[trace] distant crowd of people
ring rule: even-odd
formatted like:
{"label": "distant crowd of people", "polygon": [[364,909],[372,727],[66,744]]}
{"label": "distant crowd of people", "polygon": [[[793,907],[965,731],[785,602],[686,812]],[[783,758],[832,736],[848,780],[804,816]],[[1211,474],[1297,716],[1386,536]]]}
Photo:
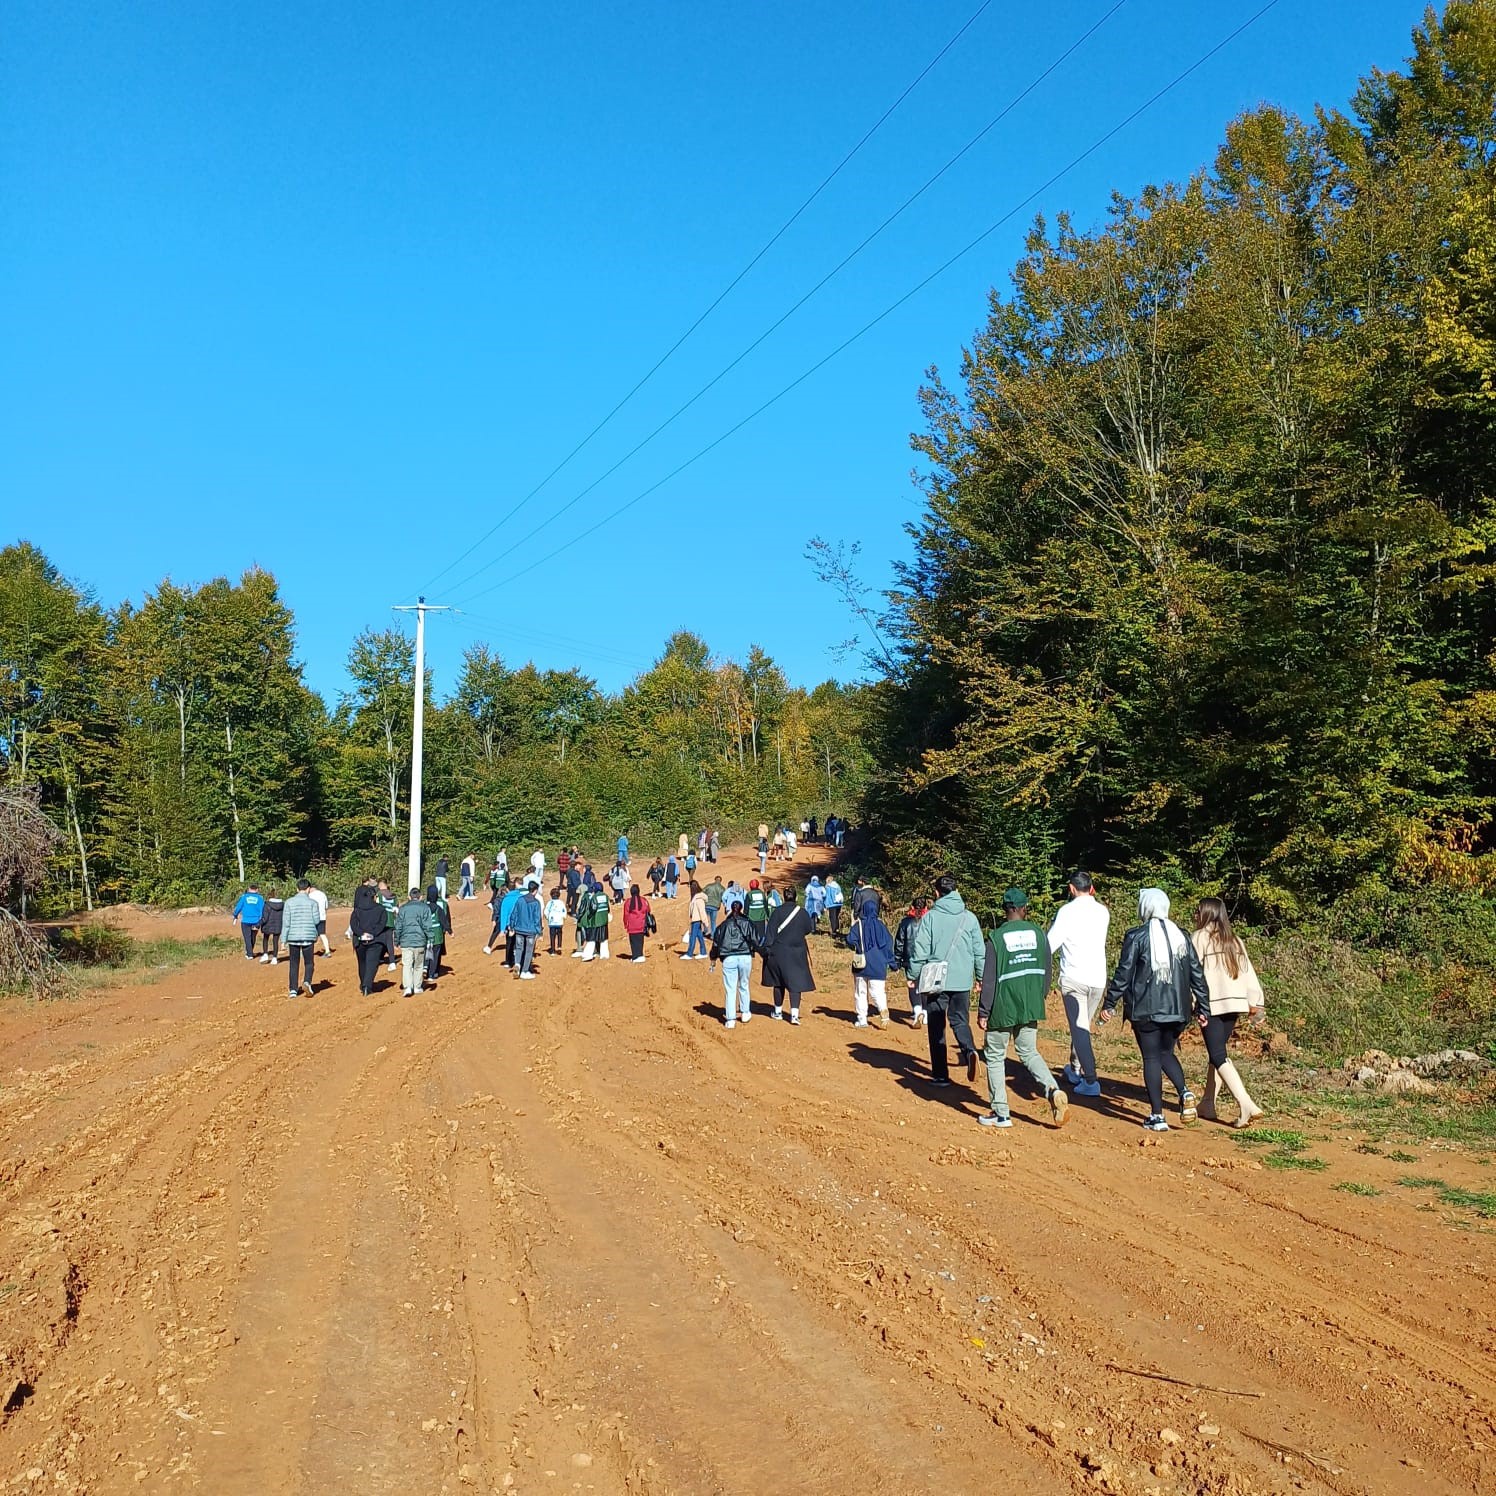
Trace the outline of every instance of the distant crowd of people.
{"label": "distant crowd of people", "polygon": [[[833,872],[777,886],[764,878],[768,860],[794,861],[800,840],[843,846],[847,825],[832,815],[821,829],[811,817],[799,827],[759,825],[759,878],[723,880],[716,870],[723,842],[710,826],[649,861],[647,896],[632,875],[628,836],[618,835],[613,862],[600,873],[576,846],[561,849],[549,891],[545,853],[537,848],[518,877],[511,874],[505,849],[493,857],[486,879],[492,926],[482,954],[501,958],[517,980],[535,980],[534,962],[543,934],[548,955],[562,955],[567,921],[573,925],[571,957],[586,962],[611,959],[615,910],[633,963],[646,961],[645,940],[658,930],[652,900],[688,899],[680,961],[706,960],[721,974],[725,1028],[752,1021],[753,961],[760,962],[759,986],[771,995],[770,1018],[799,1025],[803,997],[817,990],[808,940],[822,930],[851,950],[854,1025],[890,1025],[888,983],[895,971],[905,980],[911,1025],[926,1029],[932,1082],[950,1086],[949,1045],[952,1039],[969,1084],[985,1060],[990,1106],[979,1122],[998,1129],[1012,1126],[1005,1075],[1009,1049],[1042,1091],[1053,1125],[1064,1126],[1072,1097],[1101,1096],[1092,1035],[1120,1010],[1138,1045],[1151,1132],[1165,1131],[1164,1082],[1174,1087],[1180,1120],[1215,1119],[1223,1090],[1236,1102],[1238,1128],[1263,1115],[1227,1052],[1237,1022],[1263,1013],[1262,986],[1221,899],[1201,900],[1190,933],[1172,920],[1168,895],[1154,887],[1140,892],[1138,924],[1128,930],[1109,976],[1106,950],[1110,916],[1086,871],[1070,875],[1069,896],[1047,929],[1029,918],[1029,896],[1014,886],[1002,896],[1003,921],[985,933],[950,876],[942,876],[890,927],[884,898],[861,877],[847,895]],[[370,877],[356,890],[346,935],[354,950],[361,993],[372,994],[380,968],[400,971],[401,994],[412,997],[438,982],[452,925],[447,896],[449,861],[441,857],[431,885],[398,902],[385,881]],[[327,895],[303,877],[288,899],[251,884],[232,909],[242,931],[246,959],[277,965],[286,957],[290,998],[312,993],[315,957],[328,954]],[[1055,986],[1070,1030],[1070,1057],[1057,1078],[1038,1050],[1037,1033]],[[1201,1029],[1209,1062],[1202,1096],[1190,1089],[1177,1052],[1179,1039],[1192,1022]],[[460,862],[458,899],[478,899],[478,858],[469,854]],[[973,1006],[981,1045],[971,1032]]]}

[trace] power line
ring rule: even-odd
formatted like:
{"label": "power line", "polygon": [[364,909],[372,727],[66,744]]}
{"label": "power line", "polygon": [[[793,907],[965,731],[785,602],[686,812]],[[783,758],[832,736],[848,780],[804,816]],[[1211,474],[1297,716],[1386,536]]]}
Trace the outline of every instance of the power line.
{"label": "power line", "polygon": [[[1089,39],[1128,2],[1116,0],[1110,8],[1035,77],[953,155],[804,294],[700,388],[616,462],[518,541],[515,546],[522,546],[574,506],[628,462],[718,384],[877,239]],[[504,558],[495,556],[452,586],[458,592]]]}
{"label": "power line", "polygon": [[714,299],[598,423],[501,520],[431,579],[427,586],[447,575],[478,549],[571,463],[676,353],[811,206],[991,5],[994,0],[983,0],[979,6],[832,169]]}
{"label": "power line", "polygon": [[854,344],[985,241],[989,237],[1217,55],[1281,2],[1268,0],[1258,10],[1023,199],[933,271],[770,398],[665,475],[593,525],[570,538],[544,556],[477,593],[469,601],[509,585],[568,550],[619,517],[679,475],[760,416]]}

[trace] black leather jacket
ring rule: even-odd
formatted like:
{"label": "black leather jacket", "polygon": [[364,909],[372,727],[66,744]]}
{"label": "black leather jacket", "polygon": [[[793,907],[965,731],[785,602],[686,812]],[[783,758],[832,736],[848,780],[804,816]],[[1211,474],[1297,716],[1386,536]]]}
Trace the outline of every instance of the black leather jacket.
{"label": "black leather jacket", "polygon": [[711,954],[713,961],[719,961],[726,957],[757,953],[758,941],[755,925],[742,914],[729,914],[726,919],[720,921],[712,942]]}
{"label": "black leather jacket", "polygon": [[1185,1023],[1192,1016],[1209,1016],[1209,990],[1201,962],[1188,934],[1184,934],[1184,952],[1172,956],[1169,979],[1158,980],[1151,969],[1148,924],[1129,929],[1123,937],[1118,965],[1105,994],[1104,1007],[1110,1014],[1121,1001],[1125,1019],[1132,1022]]}

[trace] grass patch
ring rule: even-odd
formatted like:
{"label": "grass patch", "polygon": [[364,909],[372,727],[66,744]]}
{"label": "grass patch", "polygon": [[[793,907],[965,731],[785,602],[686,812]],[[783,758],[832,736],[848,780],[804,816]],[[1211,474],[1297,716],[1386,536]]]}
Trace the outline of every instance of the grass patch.
{"label": "grass patch", "polygon": [[1378,1197],[1383,1192],[1374,1186],[1360,1181],[1345,1180],[1337,1183],[1333,1188],[1337,1191],[1368,1198]]}
{"label": "grass patch", "polygon": [[107,982],[117,974],[138,974],[142,979],[241,949],[237,938],[216,935],[195,939],[163,938],[139,940],[106,923],[59,928],[52,937],[55,952],[69,968],[82,970],[85,984]]}
{"label": "grass patch", "polygon": [[1400,1163],[1414,1163],[1418,1161],[1417,1155],[1401,1150],[1392,1150],[1387,1155],[1389,1160]]}
{"label": "grass patch", "polygon": [[1411,1189],[1428,1189],[1434,1191],[1441,1203],[1454,1208],[1468,1210],[1484,1219],[1496,1219],[1496,1191],[1470,1191],[1456,1186],[1452,1186],[1437,1177],[1411,1175],[1400,1177],[1397,1182],[1400,1186]]}
{"label": "grass patch", "polygon": [[1382,1149],[1377,1145],[1370,1142],[1364,1142],[1356,1146],[1356,1152],[1371,1155],[1381,1155]]}
{"label": "grass patch", "polygon": [[1256,1128],[1235,1133],[1236,1142],[1244,1146],[1256,1146],[1271,1147],[1290,1153],[1301,1153],[1307,1146],[1304,1135],[1298,1131],[1275,1128]]}
{"label": "grass patch", "polygon": [[1328,1166],[1326,1161],[1317,1157],[1288,1149],[1278,1149],[1263,1155],[1263,1163],[1268,1167],[1281,1170],[1295,1170],[1315,1172],[1324,1171]]}
{"label": "grass patch", "polygon": [[210,936],[192,940],[182,940],[171,937],[133,943],[134,947],[127,965],[129,969],[156,970],[175,968],[200,960],[216,957],[241,948],[241,940],[226,936]]}

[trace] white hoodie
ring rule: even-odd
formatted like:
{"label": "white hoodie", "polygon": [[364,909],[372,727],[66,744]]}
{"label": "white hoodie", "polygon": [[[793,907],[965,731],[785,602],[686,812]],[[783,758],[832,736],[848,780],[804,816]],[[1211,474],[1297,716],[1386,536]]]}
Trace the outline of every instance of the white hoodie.
{"label": "white hoodie", "polygon": [[1082,894],[1071,898],[1058,912],[1048,933],[1050,949],[1059,959],[1059,982],[1061,986],[1103,988],[1107,985],[1106,944],[1110,918],[1109,910],[1091,894]]}

